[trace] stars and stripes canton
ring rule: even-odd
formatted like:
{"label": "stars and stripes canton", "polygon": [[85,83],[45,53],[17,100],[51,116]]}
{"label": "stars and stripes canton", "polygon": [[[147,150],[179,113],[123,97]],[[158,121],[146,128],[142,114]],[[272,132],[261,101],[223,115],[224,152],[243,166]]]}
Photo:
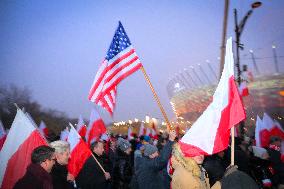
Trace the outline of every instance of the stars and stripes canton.
{"label": "stars and stripes canton", "polygon": [[103,107],[112,115],[115,105],[116,101],[115,100],[117,92],[117,85],[125,78],[133,73],[139,69],[142,65],[120,21],[119,24],[105,58],[100,66],[98,71],[96,75],[92,86],[89,93],[88,99],[93,102]]}

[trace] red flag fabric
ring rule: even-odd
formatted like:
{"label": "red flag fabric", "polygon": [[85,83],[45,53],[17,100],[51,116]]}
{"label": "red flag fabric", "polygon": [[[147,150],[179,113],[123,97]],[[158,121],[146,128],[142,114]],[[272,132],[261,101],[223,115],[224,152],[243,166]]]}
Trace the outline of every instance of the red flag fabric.
{"label": "red flag fabric", "polygon": [[244,96],[248,96],[249,94],[248,85],[247,87],[247,82],[246,81],[242,81],[239,87],[239,91],[240,95],[244,97]]}
{"label": "red flag fabric", "polygon": [[127,138],[129,141],[134,138],[133,137],[132,127],[129,126],[128,129],[128,134]]}
{"label": "red flag fabric", "polygon": [[185,156],[190,157],[201,155],[215,154],[223,150],[228,147],[231,127],[237,124],[245,118],[245,113],[244,108],[237,89],[234,79],[234,65],[232,49],[232,37],[227,42],[226,48],[226,52],[225,63],[222,75],[213,97],[213,101],[212,101],[204,112],[192,126],[187,133],[183,136],[179,142],[181,150]]}
{"label": "red flag fabric", "polygon": [[75,129],[72,126],[71,128],[68,137],[68,141],[70,145],[70,151],[71,153],[70,158],[68,164],[68,172],[74,176],[75,177],[77,176],[84,165],[87,159],[91,156],[91,152],[87,145],[82,139]]}
{"label": "red flag fabric", "polygon": [[142,136],[146,134],[145,129],[144,123],[142,122],[141,121],[141,125],[140,125],[138,137]]}
{"label": "red flag fabric", "polygon": [[101,65],[96,75],[92,86],[89,93],[88,99],[93,102],[101,106],[106,109],[112,116],[115,105],[116,100],[117,86],[122,80],[130,75],[139,69],[142,65],[120,21],[119,25],[116,31],[106,56]]}
{"label": "red flag fabric", "polygon": [[6,139],[6,137],[7,135],[2,122],[0,119],[0,152]]}
{"label": "red flag fabric", "polygon": [[81,115],[80,114],[78,121],[77,128],[76,129],[79,134],[81,137],[85,137],[86,136],[87,126],[85,124],[83,119]]}
{"label": "red flag fabric", "polygon": [[25,174],[27,166],[31,163],[31,154],[33,150],[37,147],[41,145],[46,145],[48,144],[31,122],[22,111],[18,108],[16,116],[13,122],[5,143],[0,153],[0,181],[1,189],[11,189],[20,178]]}
{"label": "red flag fabric", "polygon": [[87,129],[87,133],[86,134],[87,144],[89,145],[94,142],[94,141],[99,139],[102,134],[106,133],[106,129],[105,125],[103,121],[96,110],[94,108],[91,113],[89,125]]}

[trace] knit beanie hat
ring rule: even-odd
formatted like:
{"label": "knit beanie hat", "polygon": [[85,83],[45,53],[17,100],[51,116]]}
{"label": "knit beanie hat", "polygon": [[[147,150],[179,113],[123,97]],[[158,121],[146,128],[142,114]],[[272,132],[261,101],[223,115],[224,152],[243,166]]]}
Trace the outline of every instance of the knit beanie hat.
{"label": "knit beanie hat", "polygon": [[117,145],[118,147],[121,151],[125,151],[132,146],[130,145],[132,144],[128,143],[130,142],[122,138],[118,138]]}
{"label": "knit beanie hat", "polygon": [[144,156],[149,156],[153,154],[158,151],[157,147],[153,145],[149,144],[145,144],[147,145],[144,145],[145,149],[144,152]]}

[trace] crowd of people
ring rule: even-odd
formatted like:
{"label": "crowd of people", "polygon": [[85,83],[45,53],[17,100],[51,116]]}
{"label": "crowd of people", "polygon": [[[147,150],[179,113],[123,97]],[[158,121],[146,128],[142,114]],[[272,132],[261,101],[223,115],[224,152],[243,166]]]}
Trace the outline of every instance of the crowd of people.
{"label": "crowd of people", "polygon": [[167,133],[162,133],[156,138],[145,136],[138,137],[134,136],[130,139],[125,136],[111,136],[106,140],[97,140],[90,147],[92,151],[93,155],[89,157],[80,171],[76,178],[68,172],[67,166],[70,155],[70,143],[60,140],[49,143],[49,146],[43,145],[34,149],[31,155],[31,163],[27,168],[25,175],[15,184],[14,189],[72,189],[76,188],[83,189],[172,189],[238,188],[284,188],[284,165],[281,159],[280,151],[281,139],[277,137],[271,137],[269,146],[263,153],[256,155],[253,146],[252,140],[247,138],[242,139],[238,138],[235,139],[235,165],[230,165],[230,145],[226,150],[210,156],[199,155],[192,157],[185,157],[180,149],[178,141],[179,137],[174,130]]}

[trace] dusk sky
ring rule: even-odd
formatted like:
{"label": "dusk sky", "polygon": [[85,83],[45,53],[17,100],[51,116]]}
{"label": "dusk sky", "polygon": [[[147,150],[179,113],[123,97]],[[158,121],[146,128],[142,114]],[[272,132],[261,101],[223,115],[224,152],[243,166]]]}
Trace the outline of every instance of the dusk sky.
{"label": "dusk sky", "polygon": [[[209,60],[215,72],[219,74],[219,61],[222,29],[224,6],[224,0],[174,0],[156,1],[152,0],[142,1],[123,1],[107,0],[103,1],[93,0],[88,1],[56,0],[21,0],[15,1],[1,0],[0,8],[0,86],[14,84],[20,87],[26,87],[31,90],[32,98],[46,108],[52,108],[66,113],[69,117],[77,118],[81,113],[85,119],[89,119],[91,108],[95,105],[86,99],[99,65],[105,56],[119,21],[121,21],[142,63],[145,68],[170,119],[174,118],[167,93],[166,86],[170,79],[185,68],[196,67],[200,63],[208,73],[209,72],[206,60]],[[274,71],[271,45],[275,43],[280,67],[283,71],[284,43],[284,0],[265,0],[260,8],[256,9],[248,20],[241,37],[241,42],[245,45],[245,49],[241,52],[241,63],[246,63],[252,70],[252,62],[249,55],[250,48],[254,51],[260,71],[265,75]],[[145,80],[141,71],[138,71],[121,82],[118,88],[117,104],[114,114],[113,121],[119,121],[137,118],[144,119],[146,114],[161,119],[162,115]],[[248,0],[232,0],[230,6],[227,37],[231,36],[235,39],[233,9],[237,8],[239,15],[239,20],[245,15],[254,1]],[[112,121],[107,112],[100,110],[102,116],[106,122]]]}

